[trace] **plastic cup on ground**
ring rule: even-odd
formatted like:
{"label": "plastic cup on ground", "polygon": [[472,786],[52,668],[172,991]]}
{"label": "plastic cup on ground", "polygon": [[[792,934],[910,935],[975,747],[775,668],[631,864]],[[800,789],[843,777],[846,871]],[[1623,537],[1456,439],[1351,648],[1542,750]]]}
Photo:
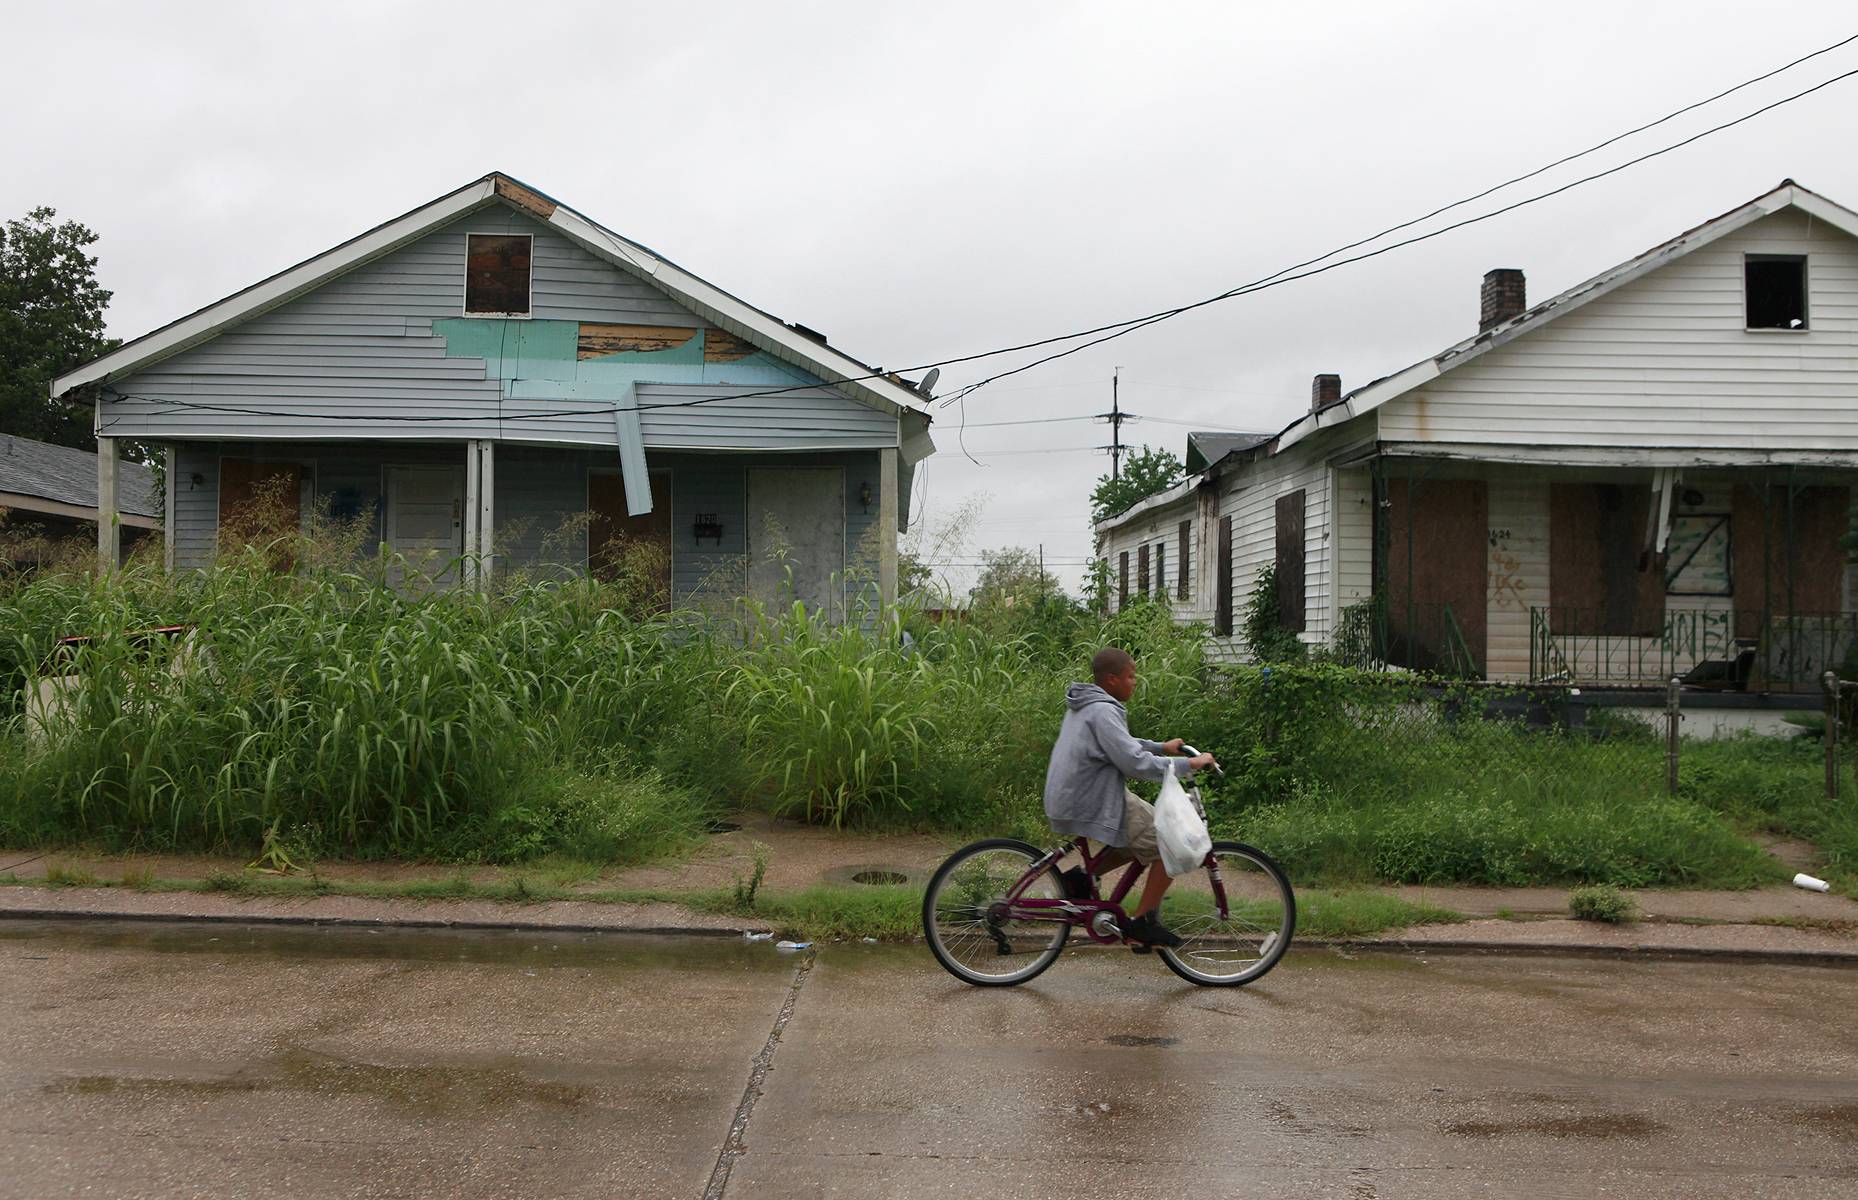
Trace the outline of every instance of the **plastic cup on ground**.
{"label": "plastic cup on ground", "polygon": [[1793,880],[1794,886],[1807,890],[1824,893],[1829,891],[1829,885],[1826,881],[1804,873],[1797,873]]}

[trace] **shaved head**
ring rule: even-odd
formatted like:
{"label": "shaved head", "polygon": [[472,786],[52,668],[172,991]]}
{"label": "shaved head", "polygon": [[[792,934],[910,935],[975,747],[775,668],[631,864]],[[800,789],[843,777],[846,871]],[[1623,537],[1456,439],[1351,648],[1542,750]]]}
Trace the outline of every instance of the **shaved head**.
{"label": "shaved head", "polygon": [[1132,656],[1121,648],[1110,647],[1101,650],[1094,655],[1091,665],[1093,679],[1100,687],[1107,678],[1120,678],[1133,670],[1135,664]]}

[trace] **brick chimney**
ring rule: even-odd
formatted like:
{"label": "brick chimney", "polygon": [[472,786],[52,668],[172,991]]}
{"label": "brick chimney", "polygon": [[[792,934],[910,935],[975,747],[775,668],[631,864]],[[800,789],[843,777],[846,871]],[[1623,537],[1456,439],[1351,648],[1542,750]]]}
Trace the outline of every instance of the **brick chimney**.
{"label": "brick chimney", "polygon": [[1480,333],[1521,314],[1527,307],[1525,276],[1520,269],[1500,268],[1489,271],[1484,275],[1480,293]]}
{"label": "brick chimney", "polygon": [[1311,392],[1311,411],[1316,411],[1339,402],[1341,398],[1341,383],[1340,376],[1336,374],[1318,374],[1313,377]]}

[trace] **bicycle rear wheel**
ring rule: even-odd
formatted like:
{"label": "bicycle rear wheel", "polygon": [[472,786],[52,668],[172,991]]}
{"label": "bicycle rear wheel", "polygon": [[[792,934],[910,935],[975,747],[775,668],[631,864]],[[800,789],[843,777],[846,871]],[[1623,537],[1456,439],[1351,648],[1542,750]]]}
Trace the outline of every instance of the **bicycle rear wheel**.
{"label": "bicycle rear wheel", "polygon": [[[1062,951],[1071,926],[1063,919],[1031,920],[1016,918],[1005,897],[1045,853],[1032,845],[1012,839],[988,839],[958,850],[934,873],[926,889],[923,906],[924,933],[931,952],[948,972],[975,986],[1009,986],[1025,982],[1047,969]],[[1020,895],[1026,899],[1063,899],[1064,893],[1057,871],[1048,865]]]}
{"label": "bicycle rear wheel", "polygon": [[1207,866],[1175,880],[1163,899],[1160,915],[1163,924],[1184,939],[1180,948],[1157,948],[1165,964],[1180,977],[1202,986],[1237,986],[1253,982],[1271,970],[1288,950],[1296,924],[1295,894],[1282,870],[1263,852],[1235,841],[1216,841]]}

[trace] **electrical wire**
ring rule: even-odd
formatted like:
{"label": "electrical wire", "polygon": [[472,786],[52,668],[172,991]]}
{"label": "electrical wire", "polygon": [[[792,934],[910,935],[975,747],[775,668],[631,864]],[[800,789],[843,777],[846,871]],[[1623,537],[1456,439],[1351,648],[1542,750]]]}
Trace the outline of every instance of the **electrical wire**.
{"label": "electrical wire", "polygon": [[[1858,40],[1855,34],[1580,151],[1396,225],[1213,296],[1154,313],[1068,333],[903,368],[908,373],[961,364],[1087,338],[1093,339],[971,383],[940,402],[944,408],[995,382],[1161,322],[1216,303],[1310,277],[1412,245],[1500,216],[1609,176],[1748,121],[1858,74],[1855,68],[1681,140],[1600,171],[1496,209],[1361,254],[1331,262],[1325,261],[1588,155]],[[680,401],[636,405],[638,411],[682,408],[765,397],[896,376],[898,371],[874,371],[835,380]],[[611,415],[621,410],[617,404],[592,408],[478,416],[343,416],[344,420],[457,422],[554,419],[562,417]],[[326,413],[294,413],[271,409],[256,410],[118,393],[128,398],[238,415],[279,416],[307,419],[337,419]]]}

